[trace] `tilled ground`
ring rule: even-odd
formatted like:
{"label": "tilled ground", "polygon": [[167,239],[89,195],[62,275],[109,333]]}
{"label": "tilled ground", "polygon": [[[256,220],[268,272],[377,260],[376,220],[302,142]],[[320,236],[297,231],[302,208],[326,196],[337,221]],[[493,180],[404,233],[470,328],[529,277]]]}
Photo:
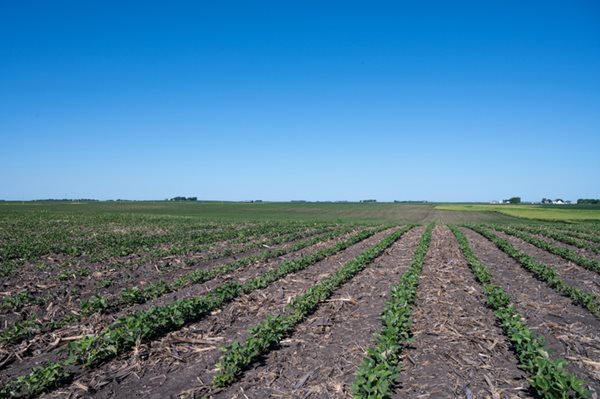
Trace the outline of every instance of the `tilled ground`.
{"label": "tilled ground", "polygon": [[[118,358],[79,378],[68,388],[59,390],[50,396],[56,397],[75,396],[101,398],[105,397],[124,398],[140,397],[151,398],[164,398],[210,381],[215,362],[220,354],[219,346],[247,337],[247,329],[268,315],[283,311],[290,298],[328,276],[343,264],[378,242],[392,230],[386,230],[358,243],[339,253],[275,282],[266,288],[241,297],[201,321],[194,323],[155,342],[141,345],[132,353]],[[245,280],[251,276],[236,275],[237,279]],[[89,397],[83,387],[94,392]]]}
{"label": "tilled ground", "polygon": [[131,306],[112,314],[96,314],[80,323],[72,325],[47,333],[38,335],[12,349],[23,359],[8,367],[3,371],[6,376],[18,374],[44,361],[52,360],[59,356],[62,348],[75,337],[98,333],[117,318],[141,309],[167,304],[175,300],[204,294],[217,286],[233,280],[242,281],[252,278],[270,268],[275,267],[284,260],[296,258],[316,251],[324,247],[332,245],[346,236],[342,236],[335,239],[321,242],[317,244],[266,262],[258,262],[228,274],[223,275],[201,284],[196,284],[160,297],[140,305]]}
{"label": "tilled ground", "polygon": [[501,329],[495,325],[495,317],[492,311],[485,307],[485,298],[461,254],[453,234],[445,227],[437,226],[434,231],[430,248],[422,272],[415,306],[413,331],[414,339],[413,345],[404,352],[403,368],[395,398],[444,398],[467,397],[469,392],[476,397],[504,398],[529,397],[526,392],[528,385],[524,374],[517,366],[517,360],[511,351]]}
{"label": "tilled ground", "polygon": [[517,262],[501,251],[492,243],[477,233],[470,230],[464,230],[477,257],[488,266],[493,274],[493,282],[499,285],[511,295],[514,305],[525,318],[528,326],[538,334],[544,336],[549,347],[553,350],[555,355],[568,359],[566,368],[579,376],[585,378],[596,392],[600,392],[600,321],[583,308],[573,304],[569,298],[562,296],[521,267]]}
{"label": "tilled ground", "polygon": [[354,373],[372,342],[372,335],[381,328],[379,317],[391,286],[399,281],[400,277],[408,267],[417,244],[425,228],[416,228],[406,234],[372,264],[340,289],[307,320],[299,325],[294,334],[283,342],[282,348],[272,352],[255,368],[247,372],[243,379],[228,389],[215,394],[217,398],[273,397],[290,395],[301,398],[345,398],[350,396]]}
{"label": "tilled ground", "polygon": [[[576,246],[562,242],[558,240],[544,236],[535,234],[531,234],[537,238],[544,240],[554,245],[565,248],[569,249],[577,253],[581,256],[592,259],[600,260],[600,254],[596,252],[586,249],[580,248]],[[595,246],[600,247],[600,244],[591,242],[586,240],[580,239],[582,241]]]}
{"label": "tilled ground", "polygon": [[495,234],[504,239],[509,241],[513,246],[531,256],[537,261],[553,268],[558,272],[559,276],[569,284],[584,291],[592,293],[596,295],[600,295],[600,276],[599,274],[537,247],[518,238],[501,232],[496,231]]}
{"label": "tilled ground", "polygon": [[[91,370],[79,369],[74,381],[41,396],[45,398],[160,398],[192,397],[229,398],[350,398],[354,375],[381,324],[379,318],[392,285],[397,283],[408,267],[425,227],[419,226],[408,231],[372,263],[340,287],[305,320],[298,325],[290,336],[267,353],[228,388],[216,389],[211,383],[222,347],[235,341],[244,342],[249,336],[248,329],[271,315],[281,315],[292,298],[331,275],[344,264],[377,243],[394,230],[385,230],[334,255],[249,294],[241,296],[206,317],[152,341],[138,344],[135,348]],[[454,236],[446,226],[436,226],[421,274],[412,316],[412,341],[401,352],[401,372],[394,387],[393,398],[526,398],[535,397],[509,343],[463,257]],[[505,290],[531,330],[544,337],[553,357],[567,358],[567,370],[586,380],[595,392],[600,392],[600,319],[547,286],[484,237],[467,228],[462,228],[474,253],[491,271],[494,282]],[[0,382],[27,373],[36,364],[65,357],[61,350],[70,339],[99,332],[116,318],[140,309],[168,304],[178,299],[201,295],[226,282],[244,282],[287,260],[333,245],[345,235],[266,262],[259,262],[201,284],[196,284],[143,304],[122,309],[112,314],[96,315],[79,324],[34,337],[22,346],[6,347],[15,361],[0,368]],[[562,278],[575,287],[600,295],[600,281],[597,274],[506,234],[496,233],[536,260],[556,268]],[[176,266],[170,280],[185,270]],[[213,267],[220,262],[202,263],[202,267]],[[144,279],[143,273],[135,277],[138,282]]]}
{"label": "tilled ground", "polygon": [[[207,251],[200,254],[195,253],[178,256],[170,256],[139,264],[130,267],[114,268],[95,272],[88,277],[80,278],[71,278],[66,282],[38,279],[36,283],[29,281],[21,285],[20,290],[34,293],[33,297],[39,297],[41,304],[36,303],[26,306],[17,312],[4,312],[0,314],[0,324],[1,330],[7,328],[17,321],[34,317],[40,320],[55,320],[72,312],[79,312],[83,301],[88,300],[95,295],[111,298],[117,297],[123,288],[128,288],[135,286],[142,288],[161,279],[171,281],[184,274],[193,270],[203,269],[207,270],[245,256],[250,256],[260,253],[261,249],[253,249],[241,254],[218,256],[218,252]],[[99,287],[98,282],[102,279],[110,279],[111,283],[109,287]],[[283,243],[272,248],[284,248],[291,243]],[[186,263],[192,261],[194,266],[187,266]],[[210,258],[213,253],[216,258]]]}

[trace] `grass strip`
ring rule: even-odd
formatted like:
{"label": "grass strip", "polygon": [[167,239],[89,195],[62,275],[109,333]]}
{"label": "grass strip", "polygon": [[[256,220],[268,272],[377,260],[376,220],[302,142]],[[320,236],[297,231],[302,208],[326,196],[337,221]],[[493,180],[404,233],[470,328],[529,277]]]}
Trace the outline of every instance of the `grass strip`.
{"label": "grass strip", "polygon": [[265,287],[289,274],[294,273],[345,249],[389,227],[381,226],[362,231],[345,240],[311,254],[296,259],[286,260],[278,266],[242,283],[234,282],[226,283],[200,296],[178,300],[167,305],[144,309],[118,319],[104,330],[101,334],[84,337],[70,343],[68,349],[69,355],[67,359],[37,367],[30,374],[13,379],[0,389],[0,398],[25,397],[36,395],[30,390],[28,381],[35,380],[39,374],[45,375],[49,368],[59,367],[65,373],[59,381],[55,379],[45,379],[36,385],[36,392],[45,392],[59,385],[61,381],[65,381],[74,376],[73,372],[66,371],[71,365],[78,364],[88,368],[92,368],[135,346],[136,343],[150,341],[179,328],[188,323],[199,320],[211,312],[222,307],[239,296]]}
{"label": "grass strip", "polygon": [[355,258],[347,262],[330,276],[321,282],[310,287],[302,294],[295,296],[288,306],[284,314],[267,317],[264,321],[250,329],[251,336],[243,343],[235,342],[224,349],[225,352],[217,362],[218,371],[213,380],[213,384],[218,387],[225,387],[234,382],[242,373],[248,367],[261,356],[277,345],[295,330],[295,326],[316,310],[320,303],[330,297],[337,288],[352,278],[380,255],[413,226],[407,226],[387,236],[378,243],[363,252]]}
{"label": "grass strip", "polygon": [[522,251],[515,248],[507,241],[497,236],[488,228],[478,225],[468,225],[466,226],[482,235],[491,241],[500,249],[518,262],[524,268],[529,271],[539,280],[544,282],[549,286],[558,292],[570,298],[574,304],[581,305],[597,317],[600,317],[600,299],[597,295],[581,290],[570,285],[562,280],[555,269],[542,263],[537,262],[533,258]]}
{"label": "grass strip", "polygon": [[480,262],[471,249],[465,236],[456,226],[449,226],[456,238],[460,248],[474,276],[483,289],[487,304],[494,312],[497,319],[517,355],[520,367],[527,372],[530,385],[540,398],[549,399],[587,398],[591,393],[585,388],[585,382],[564,369],[567,360],[561,359],[552,359],[542,337],[534,334],[522,320],[524,319],[511,303],[511,298],[502,288],[492,283],[492,275],[488,268]]}
{"label": "grass strip", "polygon": [[373,340],[376,344],[367,350],[367,353],[356,372],[352,390],[354,398],[389,398],[392,392],[392,386],[400,371],[399,358],[404,347],[411,337],[410,331],[412,324],[411,316],[413,303],[416,297],[419,282],[419,278],[432,236],[433,224],[430,224],[422,236],[411,261],[410,267],[402,276],[400,282],[392,287],[381,315],[382,329],[374,335]]}

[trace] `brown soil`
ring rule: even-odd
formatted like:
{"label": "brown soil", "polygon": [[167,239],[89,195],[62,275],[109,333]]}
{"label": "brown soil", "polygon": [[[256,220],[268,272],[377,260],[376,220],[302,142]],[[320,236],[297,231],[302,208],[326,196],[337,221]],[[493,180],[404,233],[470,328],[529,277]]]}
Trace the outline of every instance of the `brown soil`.
{"label": "brown soil", "polygon": [[516,248],[531,256],[537,261],[555,269],[561,278],[571,285],[582,290],[598,295],[600,295],[600,275],[574,263],[537,247],[518,238],[501,232],[495,231],[498,236],[508,241]]}
{"label": "brown soil", "polygon": [[[282,312],[290,298],[332,273],[342,264],[382,239],[390,230],[385,230],[337,254],[276,282],[266,288],[241,297],[201,321],[189,325],[154,342],[140,345],[133,353],[121,356],[91,372],[85,373],[70,386],[52,393],[49,397],[63,397],[71,395],[75,397],[114,398],[128,398],[145,397],[164,398],[186,389],[196,387],[199,379],[209,381],[206,377],[220,354],[219,347],[235,340],[242,339],[247,336],[247,329],[270,314]],[[249,277],[242,277],[236,274],[236,279],[241,280]],[[87,388],[91,393],[87,393],[82,387]]]}
{"label": "brown soil", "polygon": [[569,298],[560,295],[521,267],[517,262],[501,251],[492,243],[477,233],[470,230],[463,229],[476,256],[489,267],[493,275],[493,282],[507,291],[512,298],[514,305],[525,319],[528,326],[535,332],[545,338],[548,346],[554,351],[554,355],[565,358],[569,361],[566,366],[568,370],[587,380],[596,392],[600,392],[600,369],[598,365],[600,361],[600,321],[584,309],[573,304]]}
{"label": "brown soil", "polygon": [[436,227],[432,239],[432,244],[425,261],[420,281],[413,317],[414,323],[413,328],[414,342],[403,354],[403,368],[398,383],[399,387],[394,396],[398,398],[449,398],[466,397],[468,390],[477,398],[515,398],[530,397],[525,374],[517,368],[517,362],[501,329],[495,325],[494,312],[485,306],[485,297],[470,271],[453,235],[446,227]]}

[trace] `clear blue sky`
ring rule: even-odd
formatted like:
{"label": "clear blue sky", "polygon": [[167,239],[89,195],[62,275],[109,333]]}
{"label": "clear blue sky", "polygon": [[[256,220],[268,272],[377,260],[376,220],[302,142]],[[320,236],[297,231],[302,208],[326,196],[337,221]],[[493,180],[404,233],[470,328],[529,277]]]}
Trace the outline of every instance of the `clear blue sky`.
{"label": "clear blue sky", "polygon": [[526,199],[600,197],[600,4],[596,1],[413,1],[409,2],[295,1],[5,1],[0,2],[0,198],[17,200],[41,198],[158,199],[181,195],[210,199],[324,200],[376,198],[380,200],[485,201],[518,195]]}

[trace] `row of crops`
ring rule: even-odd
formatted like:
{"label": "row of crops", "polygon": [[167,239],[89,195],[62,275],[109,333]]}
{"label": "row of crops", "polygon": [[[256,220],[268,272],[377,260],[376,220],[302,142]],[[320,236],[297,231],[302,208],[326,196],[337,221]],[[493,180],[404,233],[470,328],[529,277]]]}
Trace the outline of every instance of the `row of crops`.
{"label": "row of crops", "polygon": [[[529,316],[514,298],[514,287],[500,283],[496,262],[483,262],[482,243],[493,244],[495,257],[506,256],[524,275],[531,276],[595,320],[600,318],[600,290],[593,288],[600,270],[600,233],[595,226],[551,224],[540,225],[388,226],[364,226],[328,223],[250,222],[242,224],[207,222],[199,223],[191,219],[123,215],[78,220],[64,215],[37,215],[35,220],[8,218],[2,222],[0,252],[4,277],[0,308],[0,398],[73,395],[84,397],[106,396],[90,384],[108,371],[114,362],[126,362],[143,348],[157,346],[177,333],[229,313],[228,308],[250,304],[245,298],[261,298],[265,303],[254,322],[230,320],[218,348],[198,351],[195,356],[205,357],[210,366],[198,372],[204,377],[182,383],[170,394],[191,397],[232,397],[254,381],[247,371],[258,372],[257,367],[286,345],[335,294],[370,269],[377,268],[386,257],[405,263],[402,275],[385,290],[385,304],[376,310],[380,324],[373,334],[362,338],[367,344],[355,365],[344,373],[352,376],[334,397],[391,398],[398,389],[398,379],[419,343],[413,336],[413,312],[429,294],[420,289],[423,266],[429,264],[429,273],[435,272],[430,247],[445,248],[450,245],[439,233],[448,227],[460,251],[450,254],[452,262],[462,262],[477,282],[484,301],[517,359],[515,365],[527,378],[520,397],[569,398],[591,397],[598,388],[596,351],[577,361],[549,345],[538,328],[529,324]],[[272,306],[268,296],[293,284],[300,287]],[[411,236],[416,236],[408,258],[401,258],[393,251]],[[29,238],[22,240],[8,239],[10,228]],[[548,263],[532,247],[558,260]],[[295,389],[307,385],[308,374],[291,388]],[[589,276],[590,284],[570,278],[574,276]],[[378,287],[361,286],[361,290],[378,290]],[[466,396],[472,388],[462,387]],[[65,269],[73,273],[64,278]],[[90,268],[83,274],[78,268]],[[594,337],[584,337],[593,344]]]}

